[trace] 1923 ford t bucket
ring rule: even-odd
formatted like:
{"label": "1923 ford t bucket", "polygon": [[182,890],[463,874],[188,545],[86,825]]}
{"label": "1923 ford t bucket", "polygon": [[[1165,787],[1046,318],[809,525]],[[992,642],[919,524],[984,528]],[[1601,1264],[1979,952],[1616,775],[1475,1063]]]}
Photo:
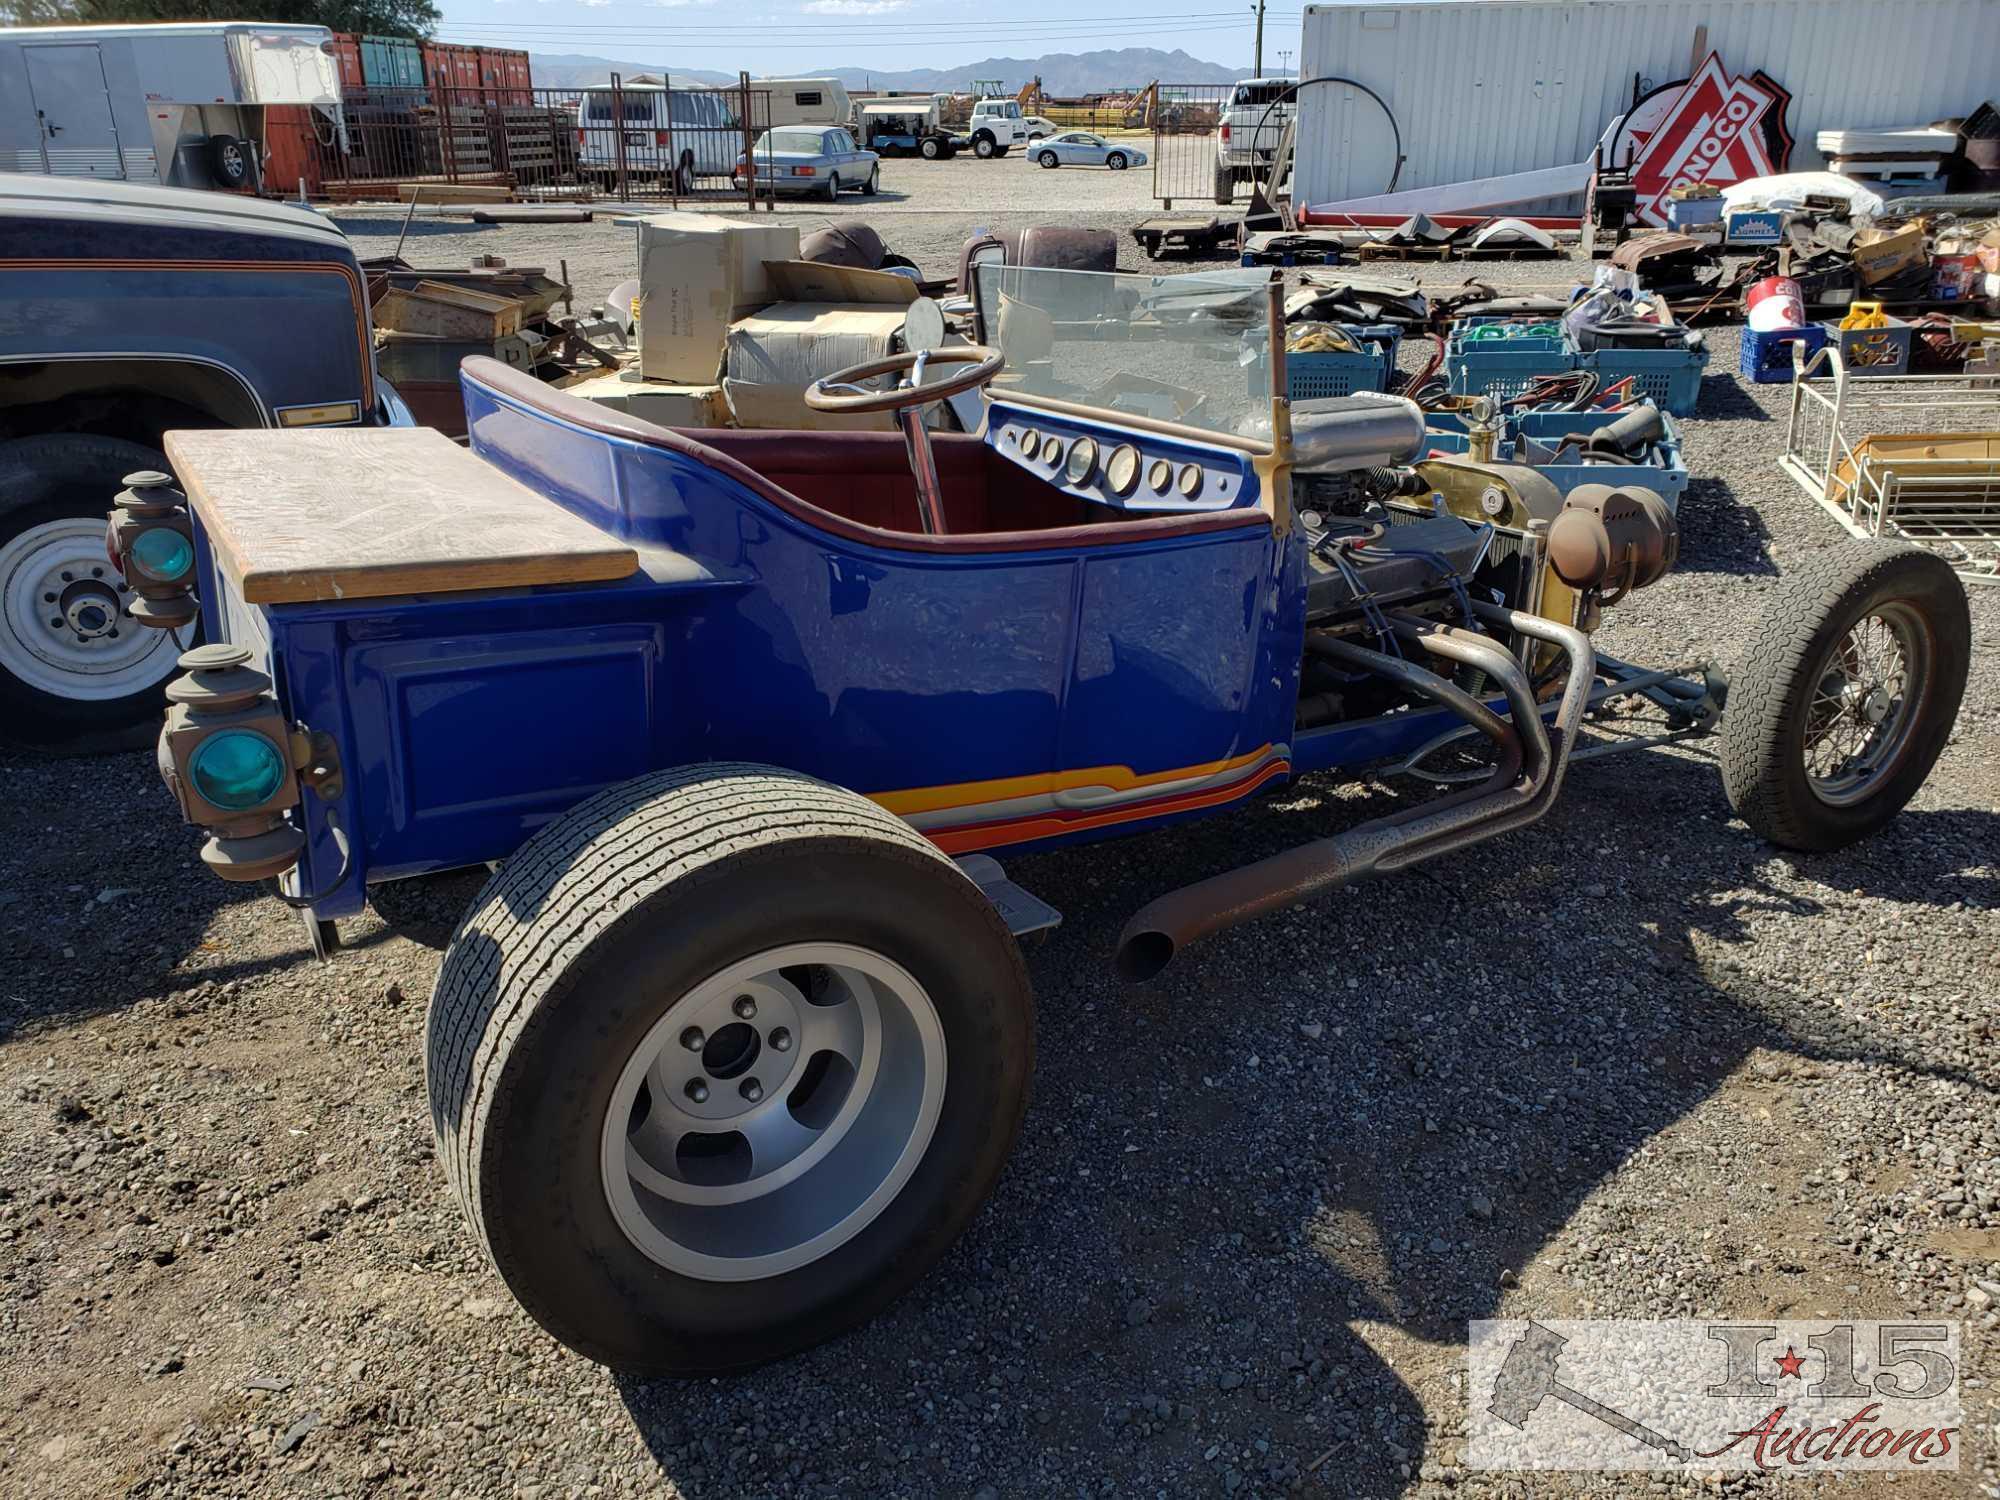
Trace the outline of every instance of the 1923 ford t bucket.
{"label": "1923 ford t bucket", "polygon": [[[1916,549],[1851,544],[1793,572],[1739,648],[1740,673],[1649,671],[1592,650],[1600,609],[1665,574],[1678,548],[1675,518],[1651,493],[1590,486],[1563,497],[1536,471],[1469,457],[1421,460],[1422,414],[1391,396],[1287,405],[1276,291],[1227,281],[984,267],[978,288],[1001,347],[944,351],[892,390],[866,369],[813,388],[815,407],[904,410],[904,433],[672,432],[589,406],[483,359],[464,366],[470,454],[428,433],[178,433],[168,439],[179,481],[136,475],[113,522],[114,543],[148,608],[172,617],[196,588],[209,640],[172,686],[161,768],[225,879],[270,878],[321,927],[360,908],[367,883],[499,861],[448,948],[430,1005],[426,1075],[442,1157],[479,1237],[519,1301],[558,1339],[621,1368],[686,1373],[741,1367],[794,1351],[868,1317],[925,1272],[984,1201],[1012,1145],[1031,1063],[1032,998],[1016,935],[1055,919],[991,859],[1222,811],[1300,774],[1413,768],[1441,783],[1439,796],[1161,897],[1130,920],[1116,951],[1128,978],[1148,979],[1194,938],[1373,872],[1391,872],[1526,825],[1546,813],[1578,757],[1717,733],[1728,798],[1757,833],[1791,849],[1832,849],[1877,829],[1911,797],[1947,740],[1968,669],[1969,615],[1952,572]],[[983,435],[927,434],[913,413],[947,392],[987,387]]]}

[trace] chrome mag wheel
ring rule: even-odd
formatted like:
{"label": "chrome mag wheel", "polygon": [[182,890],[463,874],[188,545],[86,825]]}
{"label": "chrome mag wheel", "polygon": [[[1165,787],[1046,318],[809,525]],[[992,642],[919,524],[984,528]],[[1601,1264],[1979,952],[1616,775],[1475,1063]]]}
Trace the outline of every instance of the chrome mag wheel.
{"label": "chrome mag wheel", "polygon": [[615,1220],[636,1249],[669,1270],[708,1280],[739,1281],[779,1275],[824,1256],[864,1230],[898,1194],[930,1145],[945,1094],[945,1036],[931,998],[905,969],[874,951],[842,944],[803,944],[771,949],[732,965],[671,1003],[625,1064],[611,1095],[601,1139],[604,1190]]}

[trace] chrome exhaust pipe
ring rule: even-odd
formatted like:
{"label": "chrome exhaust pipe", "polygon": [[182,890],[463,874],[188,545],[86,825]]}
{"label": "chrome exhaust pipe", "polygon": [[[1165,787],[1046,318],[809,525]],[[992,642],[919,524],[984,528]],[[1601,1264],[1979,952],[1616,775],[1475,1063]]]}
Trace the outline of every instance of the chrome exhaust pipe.
{"label": "chrome exhaust pipe", "polygon": [[[1510,747],[1498,739],[1503,764],[1478,788],[1378,819],[1167,893],[1136,912],[1121,934],[1115,962],[1122,976],[1139,983],[1158,976],[1181,948],[1197,939],[1379,872],[1398,870],[1531,823],[1553,805],[1595,680],[1595,653],[1583,632],[1513,610],[1476,604],[1481,617],[1556,647],[1569,658],[1565,688],[1556,716],[1553,746],[1519,662],[1491,638],[1395,612],[1389,615],[1396,631],[1430,653],[1479,668],[1499,684],[1509,703],[1511,736],[1521,761],[1512,767]],[[1406,674],[1423,670],[1347,643],[1322,641],[1313,650],[1375,669],[1375,658],[1396,664],[1384,674],[1456,710],[1491,738],[1492,726],[1462,709],[1463,691],[1427,672],[1435,684],[1423,687]]]}

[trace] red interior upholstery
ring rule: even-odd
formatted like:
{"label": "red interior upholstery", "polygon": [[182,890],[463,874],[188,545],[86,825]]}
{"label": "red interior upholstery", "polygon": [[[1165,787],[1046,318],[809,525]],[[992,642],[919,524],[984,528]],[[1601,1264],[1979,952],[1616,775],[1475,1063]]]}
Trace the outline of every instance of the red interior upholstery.
{"label": "red interior upholstery", "polygon": [[[904,532],[923,531],[909,458],[900,433],[731,430],[687,430],[687,436],[734,459],[808,503],[864,526]],[[930,437],[943,493],[947,535],[1032,531],[1125,519],[1113,510],[1068,495],[998,455],[976,436],[936,432]]]}
{"label": "red interior upholstery", "polygon": [[947,510],[945,535],[926,535],[921,529],[907,456],[899,433],[708,430],[672,430],[572,396],[486,356],[470,356],[461,365],[461,378],[519,409],[596,434],[673,453],[724,476],[820,531],[873,547],[931,554],[1003,553],[1094,548],[1247,529],[1268,530],[1270,518],[1256,507],[1141,517],[1073,498],[989,452],[981,440],[967,435],[935,435],[933,443]]}

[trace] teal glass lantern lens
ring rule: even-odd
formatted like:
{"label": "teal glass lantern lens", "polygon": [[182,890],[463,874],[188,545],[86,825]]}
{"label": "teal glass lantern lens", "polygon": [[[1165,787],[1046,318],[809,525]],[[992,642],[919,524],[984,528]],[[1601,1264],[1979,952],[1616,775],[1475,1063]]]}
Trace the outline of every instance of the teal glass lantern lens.
{"label": "teal glass lantern lens", "polygon": [[177,531],[165,526],[143,531],[131,544],[131,555],[136,562],[154,577],[166,580],[177,580],[191,570],[194,560],[193,548],[188,538]]}
{"label": "teal glass lantern lens", "polygon": [[233,811],[249,810],[268,800],[279,790],[287,770],[285,755],[272,740],[248,730],[225,730],[202,741],[193,754],[189,770],[196,791],[212,805]]}

